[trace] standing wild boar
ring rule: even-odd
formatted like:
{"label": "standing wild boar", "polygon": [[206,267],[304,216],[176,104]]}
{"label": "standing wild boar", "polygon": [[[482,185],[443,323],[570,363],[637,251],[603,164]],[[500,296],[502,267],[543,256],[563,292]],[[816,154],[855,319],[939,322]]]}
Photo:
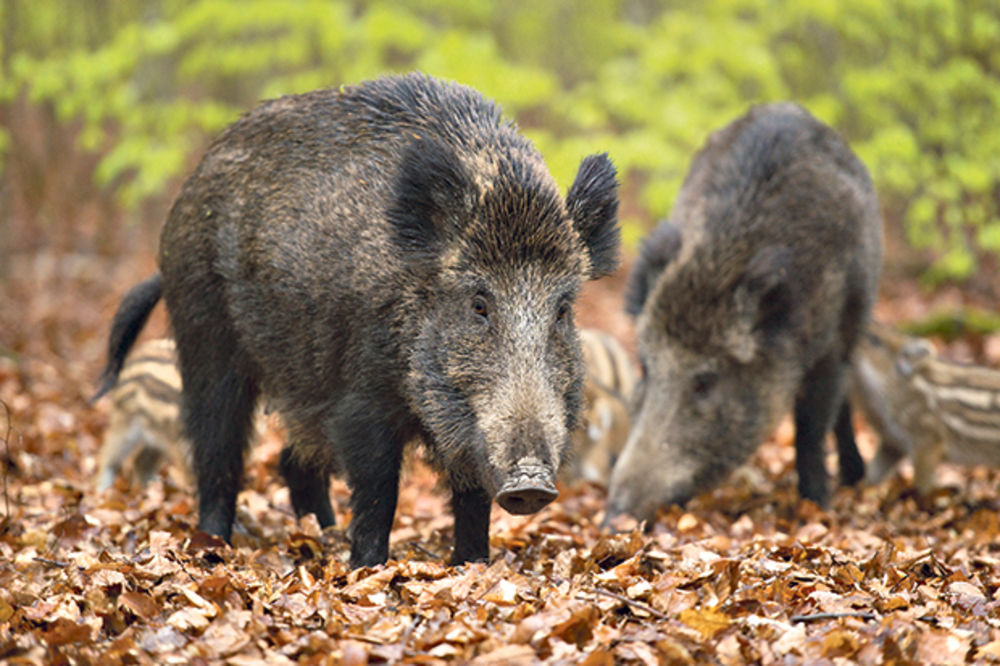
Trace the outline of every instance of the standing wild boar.
{"label": "standing wild boar", "polygon": [[[852,350],[865,328],[876,293],[881,267],[881,225],[875,194],[867,171],[836,133],[794,104],[759,106],[712,136],[693,161],[670,218],[647,238],[630,277],[627,307],[636,320],[643,375],[634,403],[633,428],[610,482],[608,517],[627,512],[640,519],[649,519],[659,506],[682,502],[711,487],[748,458],[790,409],[794,410],[796,457],[800,495],[824,504],[828,497],[823,444],[843,398],[844,375]],[[853,482],[863,477],[863,463],[852,440],[845,444],[838,439],[843,479]]]}
{"label": "standing wild boar", "polygon": [[512,513],[535,513],[555,498],[555,476],[580,410],[582,362],[572,310],[582,281],[608,274],[618,264],[617,175],[606,154],[586,157],[564,201],[537,151],[494,104],[468,88],[414,73],[269,101],[244,116],[218,136],[174,203],[161,237],[160,273],[132,289],[117,311],[110,342],[109,379],[162,291],[176,338],[184,387],[183,417],[192,448],[199,495],[199,528],[229,538],[253,408],[261,392],[284,419],[290,435],[279,462],[297,515],[313,512],[324,527],[335,522],[328,491],[330,473],[344,472],[352,490],[351,567],[386,561],[404,443],[421,439],[451,490],[455,521],[453,562],[487,559],[491,499]]}

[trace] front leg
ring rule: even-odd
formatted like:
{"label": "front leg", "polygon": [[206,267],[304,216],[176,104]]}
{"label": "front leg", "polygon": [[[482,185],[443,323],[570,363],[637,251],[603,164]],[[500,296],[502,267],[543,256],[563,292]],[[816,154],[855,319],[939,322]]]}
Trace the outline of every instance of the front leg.
{"label": "front leg", "polygon": [[796,467],[799,477],[798,486],[800,497],[814,501],[823,507],[828,503],[829,494],[824,456],[825,437],[843,400],[843,389],[844,369],[842,362],[832,354],[817,363],[805,377],[796,400],[794,412],[796,432],[795,440],[796,454]]}
{"label": "front leg", "polygon": [[913,464],[914,470],[914,486],[920,498],[926,499],[935,488],[938,467],[945,457],[945,443],[942,432],[933,427],[928,427],[917,435],[914,440]]}
{"label": "front leg", "polygon": [[845,397],[842,401],[834,426],[835,439],[838,453],[838,463],[840,471],[840,480],[843,485],[851,486],[855,485],[865,477],[865,463],[858,450],[852,420],[850,401]]}
{"label": "front leg", "polygon": [[389,554],[389,539],[398,498],[399,474],[404,441],[385,424],[360,424],[355,422],[348,432],[341,431],[341,435],[347,434],[341,444],[348,481],[352,491],[350,502],[353,514],[349,529],[351,544],[350,568],[385,564]]}
{"label": "front leg", "polygon": [[475,561],[489,561],[489,523],[492,500],[485,490],[478,488],[470,490],[453,490],[452,503],[454,518],[454,546],[450,564],[455,565]]}

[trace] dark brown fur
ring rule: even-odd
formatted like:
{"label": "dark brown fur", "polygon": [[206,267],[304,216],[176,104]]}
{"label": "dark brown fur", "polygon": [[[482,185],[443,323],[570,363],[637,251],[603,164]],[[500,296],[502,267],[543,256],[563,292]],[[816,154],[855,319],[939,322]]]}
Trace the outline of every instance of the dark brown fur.
{"label": "dark brown fur", "polygon": [[[535,511],[554,496],[553,480],[581,408],[581,358],[571,310],[582,281],[608,273],[617,265],[616,174],[606,155],[586,157],[564,202],[535,148],[501,117],[499,107],[467,88],[415,74],[273,100],[262,105],[223,132],[183,187],[162,233],[160,259],[163,292],[177,341],[185,392],[185,424],[193,445],[200,499],[199,528],[229,538],[252,408],[262,390],[284,418],[291,435],[280,461],[297,514],[314,512],[324,527],[334,522],[328,491],[330,473],[344,471],[352,488],[351,566],[375,564],[386,560],[403,445],[420,438],[453,491],[456,562],[488,557],[488,517],[493,496],[511,511]],[[135,308],[119,317],[129,321],[140,313]]]}
{"label": "dark brown fur", "polygon": [[[823,503],[828,495],[822,445],[842,400],[844,371],[875,299],[881,263],[881,228],[876,197],[866,170],[836,133],[793,104],[757,107],[711,137],[693,162],[669,220],[649,237],[631,276],[627,308],[635,316],[644,378],[639,387],[630,439],[614,470],[609,492],[609,516],[626,511],[641,519],[650,518],[658,506],[683,501],[714,486],[753,452],[788,410],[794,409],[796,428],[796,462],[801,496]],[[840,449],[850,478],[859,477],[864,465],[852,441]]]}

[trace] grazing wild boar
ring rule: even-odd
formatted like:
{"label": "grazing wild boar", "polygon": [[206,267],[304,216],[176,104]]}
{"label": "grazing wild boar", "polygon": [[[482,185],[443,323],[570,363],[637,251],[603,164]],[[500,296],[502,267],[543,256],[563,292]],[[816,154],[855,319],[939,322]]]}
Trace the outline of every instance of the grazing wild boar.
{"label": "grazing wild boar", "polygon": [[210,147],[173,206],[160,239],[160,273],[132,289],[116,314],[110,341],[109,379],[162,290],[176,340],[184,386],[183,415],[198,481],[200,529],[229,539],[253,408],[262,391],[285,421],[290,436],[279,460],[297,515],[313,512],[324,527],[335,522],[329,496],[329,474],[343,471],[351,488],[351,567],[384,563],[397,500],[400,461],[405,443],[420,439],[451,490],[455,523],[453,562],[487,559],[491,500],[513,513],[536,513],[556,496],[555,477],[581,408],[582,359],[572,310],[582,282],[614,271],[618,260],[616,169],[605,154],[585,157],[564,200],[538,152],[493,103],[467,87],[412,73],[265,102],[225,130]]}
{"label": "grazing wild boar", "polygon": [[951,362],[940,358],[929,341],[904,335],[886,326],[872,324],[859,344],[852,366],[851,381],[851,402],[860,407],[867,421],[880,436],[881,443],[869,468],[868,480],[879,482],[905,457],[912,457],[914,469],[914,487],[921,496],[934,490],[937,466],[944,460],[958,464],[1000,466],[1000,370],[977,365]]}
{"label": "grazing wild boar", "polygon": [[180,407],[181,403],[181,380],[177,369],[175,345],[172,339],[154,339],[136,347],[128,356],[111,392],[111,409],[108,428],[100,451],[98,471],[98,488],[102,490],[111,487],[125,464],[131,459],[132,477],[141,485],[147,484],[168,460],[187,472],[188,446],[181,433]]}
{"label": "grazing wild boar", "polygon": [[580,479],[606,484],[613,466],[627,439],[630,425],[628,403],[636,382],[636,372],[627,353],[617,339],[597,329],[581,328],[580,333],[585,369],[583,392],[584,404],[581,422],[572,434],[573,454],[561,471],[561,478],[567,483]]}
{"label": "grazing wild boar", "polygon": [[[789,410],[794,410],[796,458],[800,495],[823,504],[828,498],[823,442],[842,402],[844,377],[855,344],[865,328],[877,289],[881,265],[881,224],[875,194],[867,171],[837,134],[798,106],[786,103],[757,107],[711,137],[694,159],[670,217],[645,240],[629,281],[626,309],[635,317],[642,372],[629,440],[613,471],[609,492],[608,519],[625,512],[648,520],[659,506],[682,502],[714,486],[749,457]],[[850,445],[840,445],[842,478],[854,483],[863,475],[864,465],[851,438]]]}

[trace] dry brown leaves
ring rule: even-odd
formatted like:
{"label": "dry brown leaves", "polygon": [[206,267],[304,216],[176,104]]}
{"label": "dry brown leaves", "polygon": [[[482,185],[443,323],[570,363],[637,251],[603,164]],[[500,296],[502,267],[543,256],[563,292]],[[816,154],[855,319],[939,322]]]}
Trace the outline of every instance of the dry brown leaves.
{"label": "dry brown leaves", "polygon": [[[281,434],[271,426],[249,457],[233,547],[197,532],[194,495],[167,475],[144,490],[125,483],[101,495],[92,490],[94,459],[104,424],[104,406],[88,407],[84,401],[100,361],[100,326],[110,313],[60,315],[63,299],[48,307],[26,298],[16,342],[3,341],[21,357],[0,359],[0,398],[10,409],[12,430],[3,444],[7,504],[0,501],[0,658],[13,662],[172,663],[224,660],[234,663],[470,662],[474,664],[565,663],[947,663],[1000,660],[998,472],[984,469],[950,469],[929,510],[921,509],[901,478],[874,488],[838,491],[828,512],[795,499],[791,429],[787,426],[722,488],[660,514],[650,533],[601,534],[603,490],[586,485],[564,489],[558,502],[534,517],[516,517],[494,510],[490,563],[448,568],[452,519],[432,473],[415,461],[404,477],[388,565],[354,571],[347,569],[346,513],[338,514],[339,526],[321,533],[313,519],[296,522],[275,469]],[[334,489],[337,510],[346,508],[347,489],[340,483]],[[28,334],[35,325],[52,327],[48,340]],[[870,454],[872,437],[862,428],[861,444]],[[7,428],[0,408],[0,437]]]}

